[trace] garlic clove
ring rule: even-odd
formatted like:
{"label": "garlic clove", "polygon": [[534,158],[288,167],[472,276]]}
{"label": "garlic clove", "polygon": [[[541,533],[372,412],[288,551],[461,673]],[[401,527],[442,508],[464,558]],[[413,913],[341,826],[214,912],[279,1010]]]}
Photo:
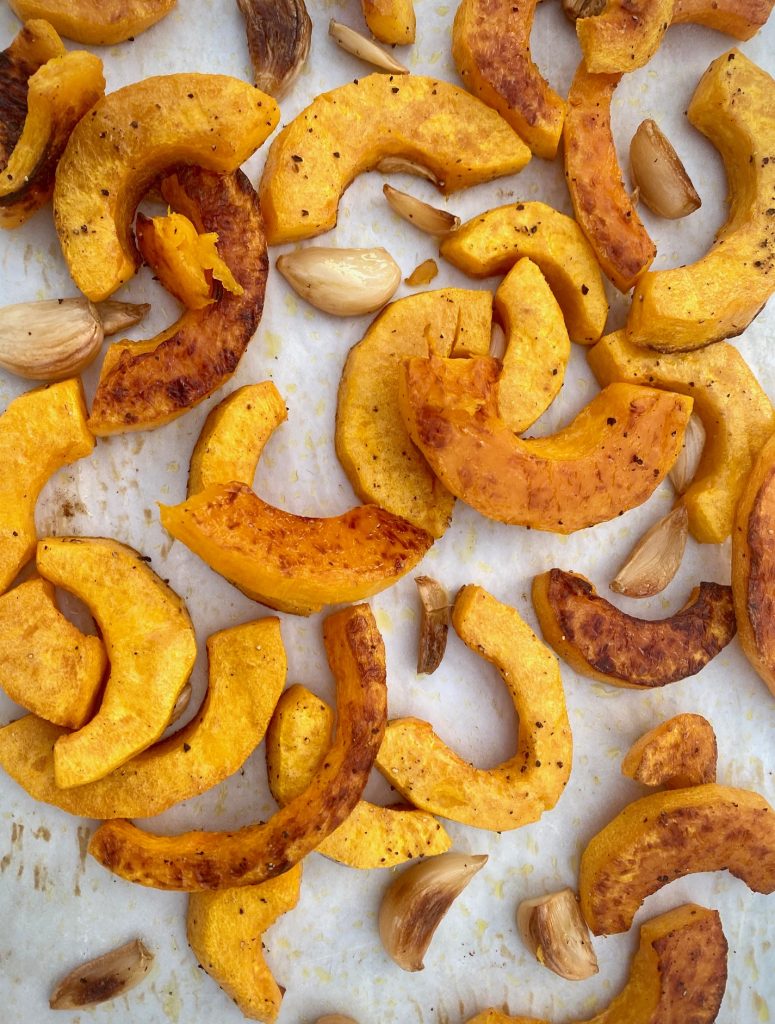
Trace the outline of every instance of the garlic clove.
{"label": "garlic clove", "polygon": [[346,25],[331,19],[329,23],[329,34],[342,49],[354,56],[383,70],[397,74],[409,74],[409,69],[373,41]]}
{"label": "garlic clove", "polygon": [[649,529],[635,546],[609,587],[617,593],[636,598],[649,597],[661,592],[672,580],[680,567],[688,536],[688,513],[684,504],[679,504],[666,516],[661,519]]}
{"label": "garlic clove", "polygon": [[418,674],[431,674],[437,669],[443,658],[447,643],[450,615],[449,597],[443,586],[436,580],[427,576],[419,576],[415,579],[421,603],[421,621],[417,668]]}
{"label": "garlic clove", "polygon": [[680,495],[684,494],[695,477],[702,455],[706,438],[706,433],[704,425],[700,417],[694,412],[690,418],[684,434],[683,446],[668,475],[676,491]]}
{"label": "garlic clove", "polygon": [[429,168],[403,157],[395,156],[387,156],[382,158],[374,169],[384,174],[399,173],[405,173],[428,180],[441,190],[446,183],[441,179]]}
{"label": "garlic clove", "polygon": [[249,52],[254,71],[255,83],[259,89],[277,99],[281,98],[292,86],[302,69],[308,56],[311,42],[312,23],[303,0],[236,0],[245,20]]}
{"label": "garlic clove", "polygon": [[102,325],[104,336],[108,337],[127,329],[141,322],[152,308],[149,303],[138,304],[107,300],[96,304],[97,315]]}
{"label": "garlic clove", "polygon": [[358,249],[307,247],[277,258],[277,267],[297,294],[320,310],[339,316],[356,316],[376,311],[388,302],[402,281],[400,268],[384,248]]}
{"label": "garlic clove", "polygon": [[701,200],[674,148],[653,119],[646,119],[640,124],[630,144],[630,161],[632,178],[641,201],[656,214],[668,219],[676,219],[689,215],[701,206]]}
{"label": "garlic clove", "polygon": [[439,238],[444,237],[460,227],[461,221],[459,217],[441,209],[435,207],[409,194],[394,188],[388,184],[384,184],[383,191],[385,198],[393,211],[405,220],[426,233]]}
{"label": "garlic clove", "polygon": [[23,303],[0,308],[0,367],[26,379],[46,381],[58,381],[78,374],[95,359],[104,339],[104,331],[95,306],[85,298],[74,298]]}
{"label": "garlic clove", "polygon": [[423,957],[439,924],[453,902],[488,860],[487,855],[475,855],[447,853],[416,864],[400,874],[391,884],[383,897],[379,913],[379,932],[384,947],[389,956],[404,970],[412,972],[424,969]]}
{"label": "garlic clove", "polygon": [[178,721],[186,711],[190,702],[192,695],[192,686],[188,682],[181,692],[174,706],[168,722],[168,727]]}
{"label": "garlic clove", "polygon": [[596,16],[602,12],[606,5],[607,0],[563,0],[562,4],[564,13],[569,20],[574,23],[577,19]]}
{"label": "garlic clove", "polygon": [[59,982],[50,998],[50,1008],[56,1010],[69,1010],[90,1007],[124,995],[143,980],[153,964],[154,956],[139,939],[77,967]]}
{"label": "garlic clove", "polygon": [[581,913],[575,893],[570,888],[535,899],[524,901],[519,905],[517,916],[518,927],[525,943],[541,964],[565,979],[574,981],[583,980],[598,973],[598,963],[592,944],[589,929]]}

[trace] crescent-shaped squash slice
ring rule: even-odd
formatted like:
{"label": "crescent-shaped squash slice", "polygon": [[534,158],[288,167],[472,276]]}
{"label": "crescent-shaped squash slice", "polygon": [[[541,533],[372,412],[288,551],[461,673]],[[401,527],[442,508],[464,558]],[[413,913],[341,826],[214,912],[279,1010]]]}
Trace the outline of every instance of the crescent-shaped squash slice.
{"label": "crescent-shaped squash slice", "polygon": [[582,576],[555,568],[535,577],[533,584],[533,602],[544,637],[557,653],[580,674],[617,686],[636,688],[659,687],[695,674],[703,668],[733,639],[736,630],[731,588],[716,583],[702,583],[693,590],[686,605],[671,617],[660,620],[645,620],[626,614],[596,593],[592,584]]}
{"label": "crescent-shaped squash slice", "polygon": [[335,226],[341,195],[358,174],[375,168],[384,157],[402,157],[428,168],[448,193],[520,171],[530,159],[530,151],[500,115],[463,90],[440,80],[417,75],[395,76],[376,73],[319,96],[284,129],[271,146],[259,189],[269,244],[274,245],[315,236]]}
{"label": "crescent-shaped squash slice", "polygon": [[[622,991],[609,1005],[592,1019],[578,1024],[713,1024],[717,1019],[726,987],[728,947],[718,912],[693,904],[687,904],[645,922],[640,928],[640,941],[632,962],[628,979]],[[523,1017],[512,1017],[491,1008],[469,1020],[467,1024],[550,1024],[546,1021]]]}
{"label": "crescent-shaped squash slice", "polygon": [[416,19],[412,0],[361,0],[363,11],[367,26],[375,37],[382,42],[391,45],[401,45],[410,44],[415,41]]}
{"label": "crescent-shaped squash slice", "polygon": [[688,511],[690,531],[702,543],[721,543],[732,533],[735,511],[742,491],[758,453],[775,431],[775,409],[744,358],[734,346],[722,342],[690,353],[657,353],[628,342],[622,330],[605,337],[588,352],[588,361],[599,383],[604,387],[616,381],[651,386],[689,395],[694,399],[694,410],[704,423],[706,438],[701,460],[694,478],[681,499]]}
{"label": "crescent-shaped squash slice", "polygon": [[137,36],[163,18],[174,8],[176,0],[9,0],[9,6],[25,22],[32,18],[46,19],[62,36],[87,45],[112,45]]}
{"label": "crescent-shaped squash slice", "polygon": [[349,352],[339,386],[335,437],[337,455],[358,497],[403,518],[439,539],[451,522],[454,499],[433,474],[418,449],[411,443],[399,409],[398,392],[402,361],[409,356],[428,356],[431,352],[444,356],[477,353],[486,356],[491,341],[492,297],[488,292],[452,288],[419,293],[390,304],[377,316],[362,339]]}
{"label": "crescent-shaped squash slice", "polygon": [[717,741],[712,725],[703,716],[695,714],[680,714],[662,723],[639,738],[628,751],[621,765],[622,774],[648,786],[678,789],[715,782],[717,765]]}
{"label": "crescent-shaped squash slice", "polygon": [[549,159],[555,158],[561,136],[565,110],[565,102],[546,82],[533,62],[530,50],[530,39],[537,0],[527,0],[517,6],[510,0],[462,0],[455,16],[452,41],[453,58],[465,85],[479,98],[500,113],[536,155]]}
{"label": "crescent-shaped squash slice", "polygon": [[103,819],[154,816],[213,787],[237,771],[261,741],[286,680],[286,659],[277,618],[265,618],[221,631],[208,637],[209,687],[199,713],[182,729],[132,758],[104,778],[66,790],[56,786],[53,747],[64,731],[30,714],[0,729],[0,766],[34,798],[81,817]]}
{"label": "crescent-shaped squash slice", "polygon": [[518,828],[537,820],[557,803],[571,772],[572,740],[558,662],[514,609],[498,601],[479,586],[465,586],[456,597],[452,618],[454,627],[466,645],[497,667],[511,695],[520,723],[515,755],[493,769],[479,770],[459,757],[437,736],[429,723],[413,718],[390,721],[377,757],[377,767],[394,788],[406,799],[422,809],[462,823],[499,832]]}
{"label": "crescent-shaped squash slice", "polygon": [[106,353],[88,424],[97,436],[154,428],[179,417],[221,387],[234,372],[261,320],[268,269],[268,262],[257,195],[244,173],[223,174],[194,167],[181,167],[162,183],[162,192],[172,205],[183,206],[195,217],[202,232],[218,231],[220,252],[243,290],[237,294],[215,283],[214,302],[199,309],[187,309],[179,320],[150,341],[114,343]]}
{"label": "crescent-shaped squash slice", "polygon": [[74,733],[61,736],[56,742],[53,754],[56,784],[63,788],[82,785],[102,778],[153,743],[166,728],[177,699],[191,673],[196,655],[195,633],[184,603],[156,574],[135,550],[106,538],[46,538],[38,543],[37,566],[39,573],[55,585],[70,591],[86,603],[100,628],[111,665],[100,709],[87,725]]}
{"label": "crescent-shaped squash slice", "polygon": [[563,312],[568,332],[572,340],[584,344],[594,343],[603,332],[608,314],[608,304],[599,265],[592,249],[576,221],[541,202],[523,202],[495,208],[469,220],[442,242],[440,250],[442,256],[470,276],[480,278],[506,273],[521,259],[528,258],[538,266],[552,290]]}
{"label": "crescent-shaped squash slice", "polygon": [[277,984],[264,958],[264,933],[280,916],[295,908],[299,898],[303,866],[299,863],[283,874],[259,884],[215,892],[192,893],[189,899],[187,917],[187,937],[192,950],[200,965],[235,1003],[245,1018],[264,1022],[276,1021],[285,990]]}
{"label": "crescent-shaped squash slice", "polygon": [[651,272],[638,282],[626,326],[628,341],[664,351],[691,350],[744,332],[775,290],[775,172],[775,121],[771,115],[775,102],[775,80],[738,50],[733,49],[713,61],[698,84],[687,111],[689,122],[713,142],[724,161],[729,187],[729,215],[708,252],[696,262],[674,269]]}
{"label": "crescent-shaped squash slice", "polygon": [[775,810],[756,792],[711,783],[686,789],[659,791],[629,804],[591,840],[581,856],[579,890],[581,910],[595,936],[625,932],[644,899],[673,880],[695,872],[727,870],[755,892],[768,893],[775,891]]}
{"label": "crescent-shaped squash slice", "polygon": [[775,0],[675,0],[672,20],[673,24],[693,23],[703,25],[741,40],[749,40],[766,23],[772,11]]}
{"label": "crescent-shaped squash slice", "polygon": [[[451,839],[441,825],[431,814],[408,806],[379,806],[362,799],[342,824],[316,848],[316,852],[353,868],[366,869],[393,867],[414,858],[432,856],[446,852],[451,847]],[[330,749],[334,717],[332,709],[319,697],[301,685],[294,685],[282,694],[267,733],[266,755],[269,784],[273,796],[282,807],[307,787]]]}
{"label": "crescent-shaped squash slice", "polygon": [[613,384],[606,388],[563,430],[546,438],[518,439],[496,412],[497,362],[489,359],[447,360],[435,357],[407,360],[401,382],[400,405],[410,436],[446,488],[486,516],[502,522],[565,534],[611,519],[645,502],[670,468],[679,453],[693,403],[690,398],[631,385]]}
{"label": "crescent-shaped squash slice", "polygon": [[228,76],[201,74],[177,74],[147,78],[106,95],[73,132],[58,167],[54,195],[54,219],[65,259],[75,284],[94,302],[105,299],[132,277],[140,264],[131,228],[136,206],[158,175],[173,165],[188,163],[219,172],[234,172],[266,139],[278,123],[279,111],[274,100],[247,83]]}
{"label": "crescent-shaped squash slice", "polygon": [[577,18],[576,30],[586,67],[593,74],[612,74],[630,72],[644,66],[656,52],[673,17],[673,0],[606,0],[604,8],[599,15]]}
{"label": "crescent-shaped squash slice", "polygon": [[386,676],[384,644],[368,604],[343,609],[326,619],[323,628],[325,647],[336,685],[338,720],[337,735],[326,760],[307,789],[263,824],[254,824],[233,832],[191,832],[176,836],[152,835],[121,819],[105,823],[93,835],[88,849],[102,865],[130,881],[162,889],[182,891],[210,890],[255,884],[282,873],[300,861],[345,820],[360,798],[384,734],[386,715]]}
{"label": "crescent-shaped squash slice", "polygon": [[11,402],[0,416],[0,465],[4,466],[0,486],[0,594],[7,589],[26,562],[33,556],[37,537],[34,519],[35,507],[39,493],[48,479],[58,469],[90,454],[94,446],[94,440],[87,426],[83,390],[79,380],[71,379],[25,393]]}
{"label": "crescent-shaped squash slice", "polygon": [[581,62],[570,87],[564,131],[565,174],[576,218],[605,274],[621,292],[628,292],[656,257],[656,247],[643,224],[624,185],[611,129],[610,108],[613,93],[621,78],[621,74],[592,74]]}

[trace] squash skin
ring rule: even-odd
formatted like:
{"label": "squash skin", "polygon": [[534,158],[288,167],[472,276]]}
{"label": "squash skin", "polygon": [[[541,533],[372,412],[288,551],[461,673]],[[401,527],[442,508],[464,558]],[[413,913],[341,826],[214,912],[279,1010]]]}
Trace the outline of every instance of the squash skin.
{"label": "squash skin", "polygon": [[691,23],[700,24],[744,41],[752,38],[767,21],[774,5],[774,0],[675,0],[672,23],[676,24]]}
{"label": "squash skin", "polygon": [[775,126],[771,114],[775,99],[775,80],[734,48],[713,61],[698,84],[686,113],[691,124],[708,137],[722,155],[729,183],[729,215],[708,252],[696,262],[683,267],[649,273],[637,283],[626,327],[628,341],[663,351],[687,351],[743,333],[775,290],[775,216],[771,213],[775,191]]}
{"label": "squash skin", "polygon": [[623,760],[621,768],[622,774],[644,785],[672,789],[684,788],[715,782],[717,765],[717,741],[712,725],[703,716],[695,714],[679,714],[648,731],[633,744]]}
{"label": "squash skin", "polygon": [[528,145],[534,154],[547,159],[554,159],[560,141],[565,113],[565,102],[545,81],[532,60],[530,49],[530,38],[537,0],[528,0],[517,6],[510,0],[462,0],[456,14],[453,27],[452,50],[456,66],[465,85],[484,102],[498,111]]}
{"label": "squash skin", "polygon": [[673,0],[608,0],[602,14],[576,19],[576,30],[586,67],[591,74],[611,74],[631,72],[645,65],[657,51],[673,17]]}
{"label": "squash skin", "polygon": [[364,15],[368,28],[377,39],[388,45],[405,45],[415,42],[416,22],[413,0],[361,0]]}
{"label": "squash skin", "polygon": [[177,0],[9,0],[9,5],[22,21],[27,22],[32,18],[42,18],[49,22],[62,36],[87,45],[113,45],[124,41],[140,34],[165,17],[175,6]]}
{"label": "squash skin", "polygon": [[610,106],[613,93],[621,78],[621,74],[591,74],[582,62],[576,71],[568,97],[568,109],[563,132],[564,142],[565,174],[577,222],[585,234],[605,274],[621,292],[628,292],[656,257],[656,247],[641,221],[624,185],[611,130]]}
{"label": "squash skin", "polygon": [[108,94],[74,130],[57,169],[54,197],[54,218],[64,257],[76,285],[93,301],[102,301],[133,276],[140,264],[131,229],[136,206],[158,175],[177,163],[195,164],[212,171],[233,172],[262,144],[277,124],[279,112],[276,102],[247,83],[224,75],[177,74],[151,77]]}
{"label": "squash skin", "polygon": [[282,131],[271,146],[259,188],[268,241],[271,246],[312,237],[335,227],[340,197],[356,176],[375,167],[384,156],[402,156],[431,169],[446,194],[519,171],[530,161],[530,150],[498,114],[463,90],[443,81],[417,75],[395,76],[376,73],[319,96]]}

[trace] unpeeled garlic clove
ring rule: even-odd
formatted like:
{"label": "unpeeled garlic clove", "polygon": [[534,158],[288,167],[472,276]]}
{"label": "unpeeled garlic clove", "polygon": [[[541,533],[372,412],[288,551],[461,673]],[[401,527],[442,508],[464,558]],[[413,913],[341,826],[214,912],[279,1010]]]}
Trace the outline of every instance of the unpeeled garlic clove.
{"label": "unpeeled garlic clove", "polygon": [[653,119],[646,119],[640,124],[630,144],[630,163],[632,177],[640,199],[656,214],[667,219],[676,219],[689,215],[701,206],[701,200],[674,148]]}
{"label": "unpeeled garlic clove", "polygon": [[688,536],[688,513],[684,504],[679,504],[666,516],[661,519],[649,529],[635,546],[609,587],[617,593],[636,598],[649,597],[661,592],[672,580],[680,567]]}
{"label": "unpeeled garlic clove", "polygon": [[341,316],[356,316],[376,311],[386,304],[394,294],[401,280],[400,268],[384,248],[362,249],[307,247],[277,258],[277,267],[295,291],[313,306],[331,314]]}
{"label": "unpeeled garlic clove", "polygon": [[459,217],[429,204],[386,183],[382,188],[385,198],[393,211],[405,220],[426,233],[436,237],[444,237],[459,227],[461,222]]}
{"label": "unpeeled garlic clove", "polygon": [[535,899],[523,901],[518,908],[517,923],[525,943],[541,964],[567,980],[582,980],[598,973],[598,965],[592,944],[589,929],[581,913],[575,893],[570,888]]}
{"label": "unpeeled garlic clove", "polygon": [[389,956],[404,970],[412,972],[424,969],[423,957],[439,924],[453,902],[488,860],[487,855],[474,855],[447,853],[416,864],[400,874],[388,888],[383,898],[379,913],[379,932],[384,947]]}
{"label": "unpeeled garlic clove", "polygon": [[237,0],[238,6],[245,19],[248,45],[256,87],[278,100],[289,90],[301,71],[308,56],[311,42],[312,24],[304,0]]}
{"label": "unpeeled garlic clove", "polygon": [[682,448],[668,475],[676,491],[680,495],[685,493],[695,476],[701,459],[706,439],[706,432],[701,418],[695,413],[690,418],[685,431]]}
{"label": "unpeeled garlic clove", "polygon": [[374,168],[383,174],[400,173],[406,173],[428,180],[441,190],[446,183],[436,175],[430,168],[403,157],[395,156],[387,156],[382,158]]}
{"label": "unpeeled garlic clove", "polygon": [[125,945],[76,968],[60,981],[50,998],[50,1008],[56,1010],[69,1010],[91,1007],[125,994],[143,980],[153,964],[154,956],[140,940],[133,940]]}
{"label": "unpeeled garlic clove", "polygon": [[607,0],[563,0],[562,4],[564,13],[570,21],[575,23],[577,19],[596,16],[602,12],[606,5]]}
{"label": "unpeeled garlic clove", "polygon": [[391,55],[371,40],[348,26],[331,19],[329,23],[329,34],[342,49],[354,56],[383,70],[397,74],[409,74],[409,69],[402,64]]}
{"label": "unpeeled garlic clove", "polygon": [[97,314],[102,324],[104,336],[108,337],[127,329],[141,322],[150,310],[151,306],[147,303],[138,304],[122,302],[111,300],[107,300],[96,304]]}
{"label": "unpeeled garlic clove", "polygon": [[447,643],[450,614],[450,606],[447,592],[437,580],[427,576],[419,576],[415,579],[421,603],[421,621],[417,668],[418,674],[431,674],[437,669],[443,658]]}
{"label": "unpeeled garlic clove", "polygon": [[188,682],[181,692],[174,706],[168,722],[168,727],[178,721],[186,711],[190,702],[192,695],[192,686]]}
{"label": "unpeeled garlic clove", "polygon": [[0,308],[0,366],[21,377],[32,380],[55,381],[76,375],[92,362],[101,347],[104,337],[102,322],[94,305],[86,297],[23,303]]}

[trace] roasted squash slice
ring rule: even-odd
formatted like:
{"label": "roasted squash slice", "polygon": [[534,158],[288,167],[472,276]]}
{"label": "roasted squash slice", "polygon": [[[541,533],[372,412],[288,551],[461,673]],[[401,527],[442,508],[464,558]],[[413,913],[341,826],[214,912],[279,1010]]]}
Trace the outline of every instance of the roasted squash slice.
{"label": "roasted squash slice", "polygon": [[52,583],[76,594],[89,606],[101,631],[111,666],[102,703],[96,715],[82,728],[55,741],[54,760],[56,784],[64,789],[99,780],[153,743],[165,730],[177,699],[191,672],[196,655],[194,630],[183,601],[154,573],[143,558],[130,548],[108,539],[47,538],[38,543],[37,564],[38,572]]}
{"label": "roasted squash slice", "polygon": [[46,19],[62,36],[87,45],[112,45],[137,36],[162,19],[174,8],[177,0],[9,0],[9,6],[25,22],[32,18]]}
{"label": "roasted squash slice", "polygon": [[628,805],[589,842],[581,857],[579,884],[581,909],[594,935],[626,932],[643,900],[673,880],[695,872],[727,870],[755,892],[768,893],[775,891],[775,810],[758,793],[709,783],[684,789],[655,792]]}
{"label": "roasted squash slice", "polygon": [[775,80],[734,48],[713,61],[699,83],[686,113],[691,124],[709,138],[722,155],[729,182],[729,215],[708,252],[696,262],[682,267],[649,273],[637,284],[626,328],[628,341],[664,351],[690,350],[743,333],[775,290],[775,216],[771,213],[775,191],[775,122],[771,114],[775,101]]}
{"label": "roasted squash slice", "polygon": [[446,746],[427,722],[412,718],[390,721],[375,764],[394,788],[417,807],[467,825],[498,831],[512,830],[535,821],[556,804],[571,773],[572,741],[558,662],[514,609],[496,600],[482,588],[470,585],[463,588],[456,598],[452,619],[456,631],[469,647],[497,667],[509,691],[520,721],[517,748],[514,756],[491,770],[476,769]]}
{"label": "roasted squash slice", "polygon": [[451,492],[493,520],[565,534],[611,519],[644,502],[669,470],[679,453],[692,406],[691,398],[630,385],[615,384],[606,388],[562,432],[539,439],[518,439],[496,412],[497,363],[490,359],[448,360],[435,357],[407,360],[401,382],[400,405],[410,436],[440,480]]}
{"label": "roasted squash slice", "polygon": [[148,342],[117,342],[107,349],[89,420],[91,430],[99,436],[153,428],[169,422],[197,405],[225,383],[234,372],[261,319],[268,269],[268,261],[257,197],[247,177],[241,171],[227,175],[192,167],[180,167],[176,173],[162,182],[162,190],[172,203],[184,205],[195,214],[202,232],[218,231],[220,250],[241,287],[239,294],[216,285],[214,302],[198,309],[188,309],[176,323]]}
{"label": "roasted squash slice", "polygon": [[694,23],[703,25],[741,40],[749,40],[766,23],[772,11],[774,0],[675,0],[672,20],[672,24]]}
{"label": "roasted squash slice", "polygon": [[656,255],[656,247],[645,228],[624,185],[611,130],[610,106],[613,93],[621,78],[621,74],[591,74],[582,62],[576,71],[568,97],[568,108],[564,129],[565,174],[576,218],[605,274],[620,291],[627,292],[652,263]]}
{"label": "roasted squash slice", "polygon": [[139,201],[161,172],[178,163],[191,163],[213,171],[233,172],[262,144],[278,123],[279,111],[274,100],[247,83],[224,75],[177,74],[147,78],[107,95],[74,130],[58,168],[54,197],[54,218],[64,257],[75,283],[93,302],[105,299],[135,274],[140,262],[130,227]]}
{"label": "roasted squash slice", "polygon": [[366,24],[374,36],[382,42],[391,45],[401,45],[415,42],[416,19],[412,0],[361,0]]}
{"label": "roasted squash slice", "polygon": [[715,782],[717,765],[717,741],[712,725],[703,716],[695,714],[680,714],[662,723],[639,738],[628,751],[621,765],[622,774],[648,786],[678,789]]}
{"label": "roasted squash slice", "polygon": [[259,189],[269,245],[274,245],[315,236],[335,226],[340,197],[351,182],[361,173],[375,168],[384,157],[402,157],[428,168],[447,193],[520,171],[530,159],[530,151],[500,115],[461,89],[440,80],[415,75],[397,76],[374,74],[319,96],[284,129],[271,146]]}
{"label": "roasted squash slice", "polygon": [[176,836],[151,835],[123,820],[106,822],[94,833],[88,849],[99,862],[120,876],[143,885],[178,891],[203,891],[255,884],[282,873],[300,861],[345,820],[360,798],[384,733],[386,714],[386,672],[384,644],[368,605],[350,607],[328,617],[324,623],[324,640],[337,691],[338,730],[326,760],[308,787],[264,824],[254,824],[233,832],[193,832]]}
{"label": "roasted squash slice", "polygon": [[591,344],[601,336],[609,312],[601,272],[594,253],[579,226],[573,219],[540,202],[523,202],[498,207],[471,219],[445,239],[440,246],[441,255],[468,275],[479,278],[506,273],[522,258],[528,258],[538,266],[551,288],[562,310],[570,339],[583,344]]}
{"label": "roasted squash slice", "polygon": [[681,499],[688,511],[690,531],[702,543],[722,543],[732,532],[736,506],[757,454],[775,431],[775,410],[753,372],[737,349],[727,343],[719,343],[691,353],[657,353],[628,342],[622,330],[604,337],[588,354],[588,361],[601,387],[619,381],[634,384],[643,384],[689,395],[694,399],[694,410],[701,419],[706,430],[706,440],[700,464],[693,480]]}
{"label": "roasted squash slice", "polygon": [[55,780],[53,747],[64,731],[30,714],[0,729],[0,766],[34,798],[81,817],[103,819],[149,817],[160,813],[177,803],[203,793],[236,772],[262,740],[277,701],[285,683],[286,659],[277,618],[265,618],[221,631],[208,637],[209,683],[207,694],[198,714],[182,729],[132,758],[104,778],[68,789],[59,788]]}
{"label": "roasted squash slice", "polygon": [[452,44],[453,57],[464,84],[483,101],[498,111],[538,156],[550,159],[555,157],[561,136],[565,110],[565,102],[547,83],[532,60],[530,49],[530,39],[537,0],[532,0],[516,5],[510,0],[462,0],[454,20]]}
{"label": "roasted squash slice", "polygon": [[[451,838],[432,814],[407,806],[379,806],[361,799],[346,820],[316,848],[316,852],[354,868],[367,869],[392,867],[414,858],[432,856],[446,852],[451,847]],[[332,709],[320,698],[303,686],[295,685],[282,694],[267,734],[266,755],[269,785],[273,796],[282,807],[307,787],[330,749],[334,717]]]}
{"label": "roasted squash slice", "polygon": [[644,66],[656,52],[672,19],[674,0],[607,0],[601,14],[589,17],[581,17],[576,20],[576,30],[587,70],[593,74],[612,74],[630,72]]}

